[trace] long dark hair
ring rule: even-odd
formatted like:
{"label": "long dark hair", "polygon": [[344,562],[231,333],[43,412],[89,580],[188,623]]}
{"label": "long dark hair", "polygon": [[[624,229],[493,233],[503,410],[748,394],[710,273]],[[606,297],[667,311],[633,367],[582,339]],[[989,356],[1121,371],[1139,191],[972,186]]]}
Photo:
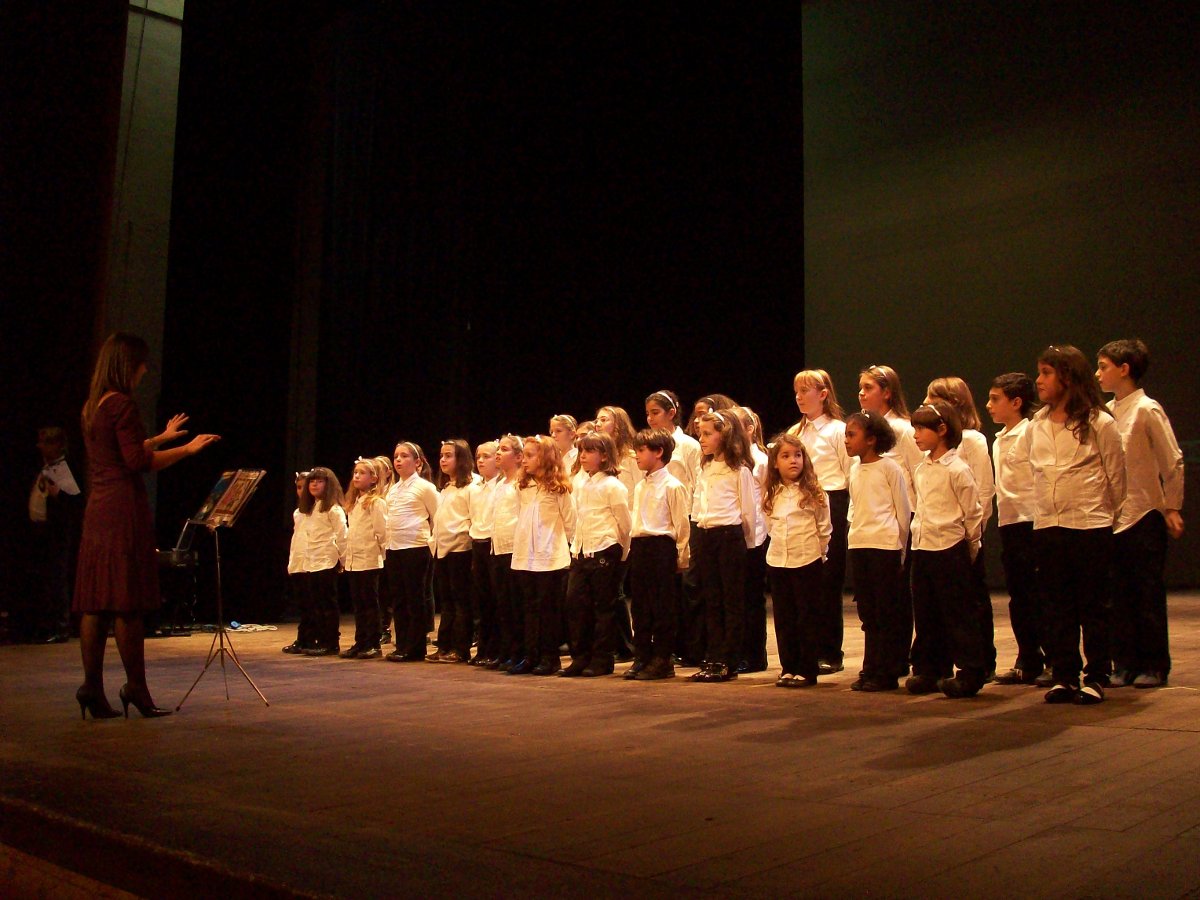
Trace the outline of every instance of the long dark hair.
{"label": "long dark hair", "polygon": [[1089,438],[1092,418],[1101,412],[1108,413],[1099,386],[1087,357],[1073,345],[1050,345],[1038,357],[1038,365],[1046,365],[1054,370],[1066,393],[1063,408],[1066,414],[1067,424],[1080,444],[1086,443]]}

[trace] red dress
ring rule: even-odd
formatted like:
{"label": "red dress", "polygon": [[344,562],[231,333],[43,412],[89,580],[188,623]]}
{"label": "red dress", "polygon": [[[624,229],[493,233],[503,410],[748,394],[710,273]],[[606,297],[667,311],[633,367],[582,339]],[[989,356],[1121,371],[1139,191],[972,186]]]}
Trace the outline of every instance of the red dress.
{"label": "red dress", "polygon": [[84,435],[88,458],[88,492],[73,600],[74,613],[143,613],[158,609],[161,604],[158,579],[155,532],[143,475],[150,467],[153,452],[144,448],[145,434],[137,407],[130,395],[112,394],[96,410],[89,433]]}

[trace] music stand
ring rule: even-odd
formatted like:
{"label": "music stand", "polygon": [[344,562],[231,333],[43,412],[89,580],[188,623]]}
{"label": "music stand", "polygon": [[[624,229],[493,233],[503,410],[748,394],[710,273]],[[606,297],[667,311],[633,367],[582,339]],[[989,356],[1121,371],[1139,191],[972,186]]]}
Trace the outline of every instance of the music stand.
{"label": "music stand", "polygon": [[233,526],[265,474],[265,470],[253,469],[240,469],[223,472],[200,510],[189,520],[189,524],[207,527],[213,536],[216,565],[217,624],[212,643],[205,663],[197,678],[176,707],[178,711],[215,660],[219,657],[225,686],[226,700],[230,699],[224,658],[228,656],[267,707],[269,702],[241,664],[228,637],[224,622],[219,539],[219,528]]}

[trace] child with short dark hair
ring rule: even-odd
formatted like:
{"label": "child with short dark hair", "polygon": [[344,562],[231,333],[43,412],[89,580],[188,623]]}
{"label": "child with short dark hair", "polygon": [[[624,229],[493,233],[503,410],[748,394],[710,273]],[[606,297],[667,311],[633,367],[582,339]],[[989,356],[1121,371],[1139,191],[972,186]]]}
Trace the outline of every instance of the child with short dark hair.
{"label": "child with short dark hair", "polygon": [[672,655],[675,649],[678,598],[676,573],[684,571],[689,563],[689,522],[690,490],[668,470],[675,447],[674,435],[664,430],[644,429],[634,436],[633,444],[639,468],[645,474],[634,490],[630,550],[629,556],[635,655],[634,663],[625,674],[626,679],[647,681],[675,677]]}
{"label": "child with short dark hair", "polygon": [[1008,608],[1011,625],[1017,645],[1017,657],[1012,668],[996,674],[995,681],[1000,684],[1036,684],[1044,675],[1045,662],[1040,636],[1036,562],[1033,540],[1034,501],[1032,480],[1028,472],[1014,469],[1006,456],[1027,427],[1037,405],[1035,384],[1026,374],[1013,372],[997,376],[992,382],[986,407],[994,422],[1003,427],[994,440],[993,457],[998,529],[1001,542],[1001,558],[1010,599]]}
{"label": "child with short dark hair", "polygon": [[892,426],[882,414],[864,411],[847,416],[844,436],[846,452],[857,460],[848,477],[849,495],[847,553],[855,589],[855,602],[864,635],[864,654],[862,670],[850,689],[872,693],[898,689],[898,679],[909,674],[908,656],[912,635],[912,606],[903,584],[905,551],[909,535],[911,512],[908,481],[900,464],[887,454],[897,441]]}
{"label": "child with short dark hair", "polygon": [[1115,394],[1108,406],[1116,421],[1124,448],[1127,493],[1115,530],[1116,579],[1118,586],[1113,598],[1113,673],[1110,683],[1114,688],[1130,684],[1138,688],[1153,688],[1166,684],[1171,668],[1164,575],[1168,535],[1177,538],[1183,533],[1184,463],[1173,429],[1160,404],[1148,397],[1139,385],[1149,365],[1149,350],[1141,340],[1113,340],[1099,350],[1097,376],[1102,390]]}
{"label": "child with short dark hair", "polygon": [[905,685],[910,694],[923,694],[939,690],[949,698],[973,697],[985,682],[987,664],[975,601],[971,564],[979,549],[982,515],[975,478],[957,452],[963,430],[958,415],[950,405],[937,401],[919,407],[911,416],[915,443],[925,456],[914,472],[915,514],[912,523],[912,558],[911,577],[915,634],[911,653],[913,673]]}

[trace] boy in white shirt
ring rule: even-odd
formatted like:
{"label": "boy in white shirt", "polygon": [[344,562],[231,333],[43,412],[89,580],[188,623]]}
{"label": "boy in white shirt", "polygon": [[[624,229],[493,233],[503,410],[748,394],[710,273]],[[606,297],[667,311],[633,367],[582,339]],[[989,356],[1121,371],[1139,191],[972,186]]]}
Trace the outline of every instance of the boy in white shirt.
{"label": "boy in white shirt", "polygon": [[1125,455],[1127,495],[1115,528],[1116,590],[1113,599],[1112,626],[1113,687],[1155,688],[1166,683],[1170,668],[1166,598],[1164,574],[1168,535],[1177,538],[1183,533],[1184,463],[1170,423],[1159,403],[1146,396],[1139,384],[1149,365],[1149,352],[1142,340],[1116,340],[1099,349],[1096,375],[1102,390],[1115,396],[1108,406],[1118,426]]}

